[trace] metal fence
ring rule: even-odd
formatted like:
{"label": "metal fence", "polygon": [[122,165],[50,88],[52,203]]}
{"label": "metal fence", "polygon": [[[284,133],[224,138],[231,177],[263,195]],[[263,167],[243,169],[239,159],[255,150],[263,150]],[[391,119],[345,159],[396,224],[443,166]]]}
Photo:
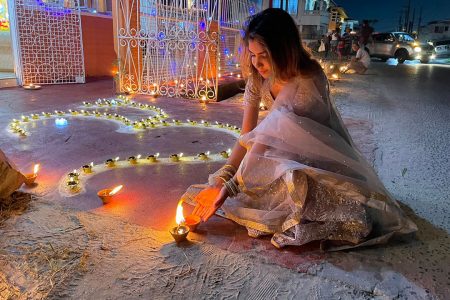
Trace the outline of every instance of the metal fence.
{"label": "metal fence", "polygon": [[239,68],[238,60],[240,35],[243,24],[249,15],[255,13],[258,9],[251,1],[243,0],[116,0],[116,7],[115,16],[117,31],[120,90],[146,94],[156,94],[173,97],[201,98],[213,100],[217,99],[218,82],[221,75],[226,76],[235,75]]}

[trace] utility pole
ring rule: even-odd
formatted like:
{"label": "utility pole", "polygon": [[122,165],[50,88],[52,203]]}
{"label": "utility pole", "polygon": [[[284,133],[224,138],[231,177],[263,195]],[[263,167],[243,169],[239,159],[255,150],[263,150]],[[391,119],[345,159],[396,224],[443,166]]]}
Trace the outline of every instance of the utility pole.
{"label": "utility pole", "polygon": [[413,10],[412,20],[411,20],[409,25],[410,25],[408,29],[409,29],[408,32],[408,33],[412,33],[415,20],[415,6]]}
{"label": "utility pole", "polygon": [[405,31],[408,31],[409,20],[410,8],[410,0],[408,0],[408,5],[406,11],[405,19],[404,28]]}
{"label": "utility pole", "polygon": [[402,23],[403,11],[401,11],[400,14],[398,27],[398,31],[402,31]]}
{"label": "utility pole", "polygon": [[421,5],[420,10],[418,22],[417,31],[417,35],[419,38],[421,24],[422,20],[422,7]]}

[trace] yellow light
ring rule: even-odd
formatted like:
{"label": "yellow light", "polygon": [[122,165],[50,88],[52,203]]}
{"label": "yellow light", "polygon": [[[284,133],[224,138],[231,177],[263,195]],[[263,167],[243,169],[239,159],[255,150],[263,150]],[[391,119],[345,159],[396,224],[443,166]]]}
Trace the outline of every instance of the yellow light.
{"label": "yellow light", "polygon": [[110,197],[111,196],[115,194],[123,188],[123,185],[120,185],[116,187],[110,192],[109,193]]}
{"label": "yellow light", "polygon": [[35,164],[34,167],[34,171],[33,172],[35,176],[37,173],[38,173],[40,165],[39,164]]}
{"label": "yellow light", "polygon": [[178,206],[177,204],[176,217],[176,222],[179,226],[180,225],[185,222],[184,216],[183,214],[183,210],[182,201],[179,201]]}

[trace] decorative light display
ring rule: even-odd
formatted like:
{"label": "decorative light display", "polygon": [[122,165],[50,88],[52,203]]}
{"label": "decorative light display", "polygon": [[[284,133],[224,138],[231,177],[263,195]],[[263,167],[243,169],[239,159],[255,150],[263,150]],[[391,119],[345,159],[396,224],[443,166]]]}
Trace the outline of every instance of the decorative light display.
{"label": "decorative light display", "polygon": [[[51,112],[42,112],[42,117],[47,118],[56,117],[55,122],[56,126],[68,126],[67,117],[85,117],[102,119],[120,123],[127,127],[132,128],[138,131],[146,130],[160,127],[179,126],[194,127],[199,125],[213,129],[224,131],[232,134],[237,137],[241,131],[239,127],[227,124],[225,125],[219,122],[212,123],[208,121],[202,120],[199,122],[188,119],[187,122],[181,122],[181,120],[172,120],[172,123],[165,120],[170,117],[165,111],[158,107],[131,101],[124,97],[119,97],[113,100],[103,99],[99,99],[93,103],[87,102],[83,102],[83,106],[88,107],[93,109],[107,107],[129,107],[146,111],[152,111],[157,114],[133,121],[124,116],[118,114],[102,113],[96,110],[88,111],[90,110],[70,110],[66,112],[58,110]],[[24,137],[30,134],[25,129],[26,125],[31,122],[36,122],[42,119],[38,114],[32,114],[28,116],[23,114],[20,120],[14,119],[10,122],[9,127],[11,132]]]}
{"label": "decorative light display", "polygon": [[104,164],[95,164],[94,162],[84,165],[78,170],[73,170],[69,172],[61,184],[61,187],[66,187],[68,190],[68,196],[76,194],[83,190],[85,182],[95,175],[112,169],[135,167],[139,165],[152,165],[156,164],[161,165],[188,163],[201,163],[206,161],[211,162],[218,162],[225,161],[229,156],[231,149],[214,154],[208,151],[191,156],[186,156],[182,153],[173,154],[168,157],[160,157],[160,153],[150,154],[146,156],[138,155],[133,155],[124,160],[120,160],[119,157],[107,159]]}

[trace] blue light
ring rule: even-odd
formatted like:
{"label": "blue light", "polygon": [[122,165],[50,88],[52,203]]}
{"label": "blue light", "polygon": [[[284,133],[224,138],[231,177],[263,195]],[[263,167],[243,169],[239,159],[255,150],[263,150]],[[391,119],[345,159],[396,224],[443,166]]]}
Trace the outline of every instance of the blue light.
{"label": "blue light", "polygon": [[66,119],[62,118],[56,118],[55,121],[56,126],[61,127],[66,126],[68,125],[68,121]]}
{"label": "blue light", "polygon": [[158,39],[161,40],[165,38],[165,36],[164,32],[160,32],[158,35]]}
{"label": "blue light", "polygon": [[228,55],[229,54],[229,50],[230,49],[226,48],[224,50],[225,55]]}
{"label": "blue light", "polygon": [[200,27],[203,29],[205,29],[206,25],[204,21],[201,21],[200,23]]}

